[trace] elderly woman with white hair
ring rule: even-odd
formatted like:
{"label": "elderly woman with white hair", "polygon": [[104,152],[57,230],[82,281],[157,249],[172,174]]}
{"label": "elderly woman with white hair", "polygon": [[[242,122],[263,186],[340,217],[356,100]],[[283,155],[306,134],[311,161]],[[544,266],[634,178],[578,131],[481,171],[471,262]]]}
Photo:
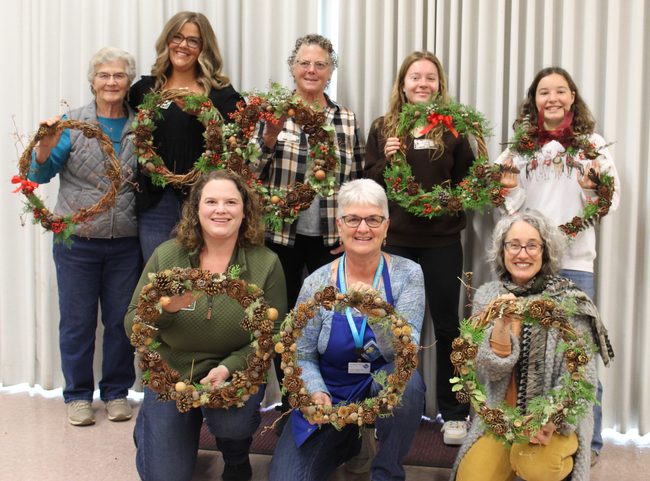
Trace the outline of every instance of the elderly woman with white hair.
{"label": "elderly woman with white hair", "polygon": [[[496,299],[549,298],[556,302],[575,299],[576,311],[568,316],[575,331],[587,333],[600,349],[604,364],[608,365],[613,353],[596,307],[588,296],[570,280],[559,276],[566,243],[555,223],[535,210],[501,218],[496,226],[487,256],[500,280],[481,286],[473,297],[474,311],[482,310]],[[487,433],[486,426],[477,415],[459,452],[451,478],[457,481],[479,479],[490,481],[514,480],[517,475],[526,480],[560,481],[571,475],[572,481],[588,481],[590,466],[590,446],[594,420],[591,405],[585,415],[574,425],[567,423],[556,425],[549,421],[538,432],[528,431],[529,443],[516,444],[510,449]],[[476,368],[486,381],[488,407],[504,401],[511,407],[526,412],[532,399],[561,386],[563,377],[567,370],[563,349],[557,349],[563,337],[540,326],[522,322],[521,316],[503,313],[486,331],[485,341],[478,348]],[[586,381],[592,384],[596,382],[595,358],[591,358],[586,365]]]}
{"label": "elderly woman with white hair", "polygon": [[[95,419],[91,404],[94,390],[93,363],[98,304],[101,304],[101,318],[104,326],[102,376],[99,383],[100,397],[106,404],[109,421],[122,421],[130,419],[132,415],[126,396],[135,379],[132,348],[123,330],[123,320],[142,268],[135,207],[135,185],[131,182],[122,182],[114,207],[85,225],[76,227],[71,248],[55,243],[53,249],[59,292],[61,361],[65,382],[64,399],[68,407],[68,421],[74,425],[94,425]],[[29,176],[30,181],[46,183],[58,173],[60,182],[56,212],[66,215],[81,208],[89,208],[100,200],[112,181],[103,175],[107,158],[96,139],[87,139],[80,131],[63,130],[44,137],[35,150]],[[88,105],[70,111],[69,119],[98,123],[111,139],[126,178],[136,170],[137,162],[129,133],[134,114],[125,100],[135,76],[135,61],[132,55],[113,47],[104,47],[90,59],[88,79],[94,98]],[[53,126],[62,118],[58,116],[41,121],[41,126]]]}
{"label": "elderly woman with white hair", "polygon": [[[334,285],[343,293],[351,288],[358,291],[375,290],[409,321],[412,327],[411,337],[415,344],[419,344],[425,301],[423,273],[419,265],[402,257],[381,253],[389,225],[387,197],[383,188],[369,178],[346,182],[339,191],[336,224],[346,250],[342,256],[317,270],[305,280],[298,301],[304,302],[323,286]],[[378,393],[383,387],[373,380],[372,374],[382,370],[391,375],[395,369],[392,335],[367,324],[365,315],[353,309],[340,313],[320,308],[304,329],[297,347],[303,378],[316,404],[331,405],[343,402],[359,402]],[[294,410],[278,442],[272,462],[269,476],[270,480],[291,479],[327,480],[338,466],[359,453],[362,443],[358,425],[350,424],[339,431],[329,423],[317,429],[305,420],[300,411]],[[402,461],[408,452],[419,425],[424,406],[424,385],[419,374],[415,371],[407,384],[401,404],[393,410],[393,416],[377,417],[375,424],[380,447],[370,466],[371,479],[405,479]],[[359,373],[349,366],[358,362],[371,364],[368,371]]]}

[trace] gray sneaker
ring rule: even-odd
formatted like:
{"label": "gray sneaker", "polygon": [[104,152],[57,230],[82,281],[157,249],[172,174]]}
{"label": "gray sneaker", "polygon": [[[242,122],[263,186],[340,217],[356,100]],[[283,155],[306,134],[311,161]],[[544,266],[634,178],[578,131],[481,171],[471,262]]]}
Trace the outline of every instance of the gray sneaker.
{"label": "gray sneaker", "polygon": [[91,425],[95,423],[95,420],[90,401],[80,400],[68,403],[68,419],[71,424],[76,426]]}
{"label": "gray sneaker", "polygon": [[129,420],[132,416],[132,410],[125,397],[119,399],[112,400],[105,403],[108,414],[108,419],[115,422]]}

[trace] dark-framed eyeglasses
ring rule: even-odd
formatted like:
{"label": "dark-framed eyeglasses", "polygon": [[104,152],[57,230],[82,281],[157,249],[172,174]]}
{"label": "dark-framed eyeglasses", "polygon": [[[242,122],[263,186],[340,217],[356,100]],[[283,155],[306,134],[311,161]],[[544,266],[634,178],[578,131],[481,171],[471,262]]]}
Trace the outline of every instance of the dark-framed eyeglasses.
{"label": "dark-framed eyeglasses", "polygon": [[364,220],[369,228],[377,228],[381,226],[386,219],[386,217],[379,215],[373,215],[365,217],[361,217],[356,215],[348,215],[340,217],[344,223],[348,227],[355,228],[359,226]]}
{"label": "dark-framed eyeglasses", "polygon": [[505,242],[504,246],[507,252],[513,255],[518,255],[522,249],[526,250],[527,254],[534,256],[540,254],[544,248],[544,244],[530,243],[524,246],[516,242]]}
{"label": "dark-framed eyeglasses", "polygon": [[98,72],[95,74],[95,78],[96,77],[102,81],[108,82],[112,77],[116,82],[121,82],[127,79],[128,75],[124,72],[120,72],[112,74],[110,74],[106,72]]}
{"label": "dark-framed eyeglasses", "polygon": [[172,38],[170,42],[174,44],[179,45],[185,40],[188,47],[194,49],[199,48],[202,42],[201,38],[191,36],[187,37],[179,33],[175,33]]}
{"label": "dark-framed eyeglasses", "polygon": [[317,71],[324,71],[329,66],[328,62],[319,61],[315,62],[311,62],[306,60],[298,60],[294,63],[300,70],[307,71],[312,64]]}

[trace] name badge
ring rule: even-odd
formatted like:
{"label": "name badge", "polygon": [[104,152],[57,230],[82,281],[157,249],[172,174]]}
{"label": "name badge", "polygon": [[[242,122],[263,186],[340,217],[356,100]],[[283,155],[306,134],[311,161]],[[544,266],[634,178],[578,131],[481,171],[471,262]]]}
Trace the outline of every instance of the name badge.
{"label": "name badge", "polygon": [[415,139],[414,142],[414,148],[415,150],[419,150],[436,149],[437,147],[435,141],[434,141],[430,139]]}
{"label": "name badge", "polygon": [[281,142],[299,143],[300,139],[298,135],[283,131],[278,135],[277,141],[283,141]]}
{"label": "name badge", "polygon": [[348,374],[370,374],[370,368],[371,366],[369,362],[348,362]]}
{"label": "name badge", "polygon": [[182,308],[179,310],[194,311],[196,307],[196,301],[194,301],[191,305],[185,308]]}
{"label": "name badge", "polygon": [[172,101],[170,100],[168,100],[160,105],[159,107],[163,109],[166,109],[171,105]]}

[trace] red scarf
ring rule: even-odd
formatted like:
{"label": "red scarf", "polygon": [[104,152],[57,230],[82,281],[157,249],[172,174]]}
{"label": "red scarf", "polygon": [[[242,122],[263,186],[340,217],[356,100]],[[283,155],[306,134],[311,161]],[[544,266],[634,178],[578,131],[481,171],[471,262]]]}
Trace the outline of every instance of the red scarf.
{"label": "red scarf", "polygon": [[538,144],[542,146],[553,140],[557,141],[562,144],[565,149],[568,147],[574,135],[571,125],[574,114],[570,111],[565,111],[565,115],[562,124],[558,129],[549,131],[544,129],[544,112],[543,110],[539,112],[538,124],[539,128],[537,133],[538,139]]}

